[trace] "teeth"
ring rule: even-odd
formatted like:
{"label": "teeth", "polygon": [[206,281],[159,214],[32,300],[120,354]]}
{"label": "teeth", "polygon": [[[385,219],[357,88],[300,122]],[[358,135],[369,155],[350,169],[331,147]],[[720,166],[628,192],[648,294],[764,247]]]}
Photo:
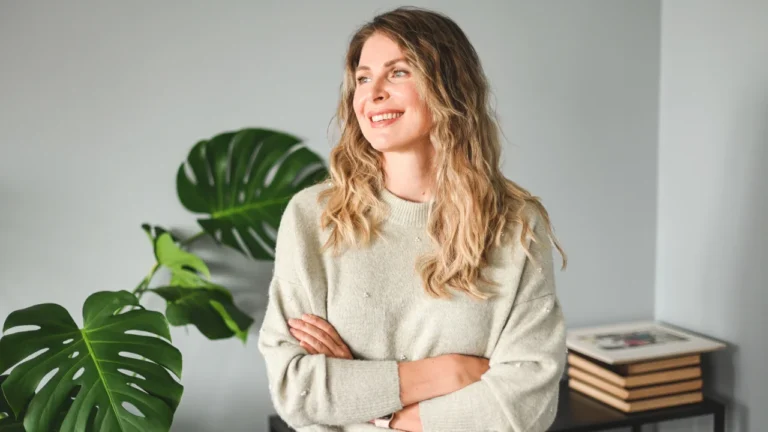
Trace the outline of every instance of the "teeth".
{"label": "teeth", "polygon": [[372,117],[372,122],[377,122],[385,120],[393,119],[401,116],[404,113],[385,113],[387,114],[376,115]]}

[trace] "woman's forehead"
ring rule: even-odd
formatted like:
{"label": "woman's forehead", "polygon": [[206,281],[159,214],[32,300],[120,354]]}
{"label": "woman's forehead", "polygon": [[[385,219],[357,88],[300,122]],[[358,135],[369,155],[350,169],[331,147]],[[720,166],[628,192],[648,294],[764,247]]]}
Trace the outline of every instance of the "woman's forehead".
{"label": "woman's forehead", "polygon": [[405,61],[405,57],[403,52],[395,41],[384,35],[377,33],[368,38],[363,45],[358,65],[359,68],[378,68],[399,60]]}

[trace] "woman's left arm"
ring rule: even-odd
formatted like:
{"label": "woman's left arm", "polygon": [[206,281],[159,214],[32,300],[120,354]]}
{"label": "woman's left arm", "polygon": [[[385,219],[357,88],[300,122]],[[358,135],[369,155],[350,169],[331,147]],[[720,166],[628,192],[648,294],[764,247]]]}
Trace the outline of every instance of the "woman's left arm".
{"label": "woman's left arm", "polygon": [[456,431],[543,432],[555,421],[560,379],[566,363],[565,322],[555,290],[551,243],[540,220],[533,227],[539,242],[530,242],[529,250],[537,262],[526,259],[521,275],[516,299],[498,342],[490,358],[490,369],[483,375],[481,380],[450,394],[421,402],[418,409],[423,432],[449,432]]}

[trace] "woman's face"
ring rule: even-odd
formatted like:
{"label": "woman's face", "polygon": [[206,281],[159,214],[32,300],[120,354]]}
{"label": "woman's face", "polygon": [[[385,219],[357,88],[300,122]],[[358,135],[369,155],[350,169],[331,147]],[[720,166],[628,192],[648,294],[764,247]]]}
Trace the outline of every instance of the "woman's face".
{"label": "woman's face", "polygon": [[377,151],[402,151],[411,148],[415,145],[428,143],[431,126],[431,116],[427,106],[418,93],[413,68],[407,63],[403,54],[398,45],[386,36],[375,33],[364,43],[356,73],[356,85],[354,96],[353,107],[364,136]]}

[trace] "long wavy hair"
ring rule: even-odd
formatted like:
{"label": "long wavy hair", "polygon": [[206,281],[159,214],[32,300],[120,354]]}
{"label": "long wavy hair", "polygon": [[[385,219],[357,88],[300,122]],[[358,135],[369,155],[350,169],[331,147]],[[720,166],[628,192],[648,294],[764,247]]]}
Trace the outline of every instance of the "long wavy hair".
{"label": "long wavy hair", "polygon": [[488,265],[489,254],[495,246],[499,246],[508,223],[523,224],[520,238],[527,256],[533,260],[525,241],[529,235],[538,242],[524,214],[526,207],[531,206],[540,213],[550,238],[562,256],[562,270],[567,266],[567,257],[554,235],[549,216],[540,199],[503,175],[500,168],[501,147],[498,127],[489,104],[489,85],[474,47],[457,24],[443,14],[415,7],[401,7],[377,16],[359,28],[350,41],[345,61],[345,70],[336,117],[341,131],[339,141],[330,152],[328,188],[319,193],[318,201],[326,203],[320,222],[323,229],[330,228],[330,234],[321,251],[332,249],[337,255],[342,247],[365,246],[381,234],[379,227],[387,216],[388,208],[378,195],[385,185],[381,153],[373,148],[364,137],[354,111],[355,73],[364,43],[375,33],[383,34],[397,43],[415,72],[420,96],[424,98],[433,118],[430,140],[435,148],[433,202],[427,226],[428,235],[438,247],[418,259],[415,265],[428,295],[437,298],[450,298],[449,289],[467,293],[480,300],[493,296],[479,289],[478,283],[499,286],[482,275],[481,270]]}

